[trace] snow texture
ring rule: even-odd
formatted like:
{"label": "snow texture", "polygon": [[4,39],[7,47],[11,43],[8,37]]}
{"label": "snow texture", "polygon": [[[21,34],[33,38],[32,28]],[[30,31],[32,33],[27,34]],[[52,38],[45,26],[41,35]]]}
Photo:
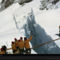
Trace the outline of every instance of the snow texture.
{"label": "snow texture", "polygon": [[[0,49],[2,45],[6,45],[8,49],[9,48],[11,47],[11,42],[14,41],[15,36],[18,40],[22,35],[23,39],[25,36],[28,38],[32,35],[33,37],[30,43],[30,46],[33,47],[39,44],[41,44],[45,42],[53,40],[59,37],[55,34],[58,34],[59,32],[59,28],[58,28],[60,24],[60,8],[56,9],[48,10],[42,10],[44,11],[39,10],[41,2],[40,4],[40,0],[33,0],[32,2],[28,3],[23,6],[22,6],[17,3],[15,3],[10,6],[1,12],[0,13],[0,22],[1,20],[0,25]],[[60,54],[60,40],[53,42],[49,44],[47,44],[38,48],[32,49],[32,54]],[[12,53],[12,50],[9,50],[11,51],[7,51],[10,52]],[[57,4],[56,5],[56,6],[60,4],[59,3]]]}

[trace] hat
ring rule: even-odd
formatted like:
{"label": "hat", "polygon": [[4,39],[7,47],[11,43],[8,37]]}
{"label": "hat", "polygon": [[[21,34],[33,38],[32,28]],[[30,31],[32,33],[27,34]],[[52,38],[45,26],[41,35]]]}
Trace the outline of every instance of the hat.
{"label": "hat", "polygon": [[21,40],[18,40],[19,43]]}
{"label": "hat", "polygon": [[15,41],[18,39],[14,38]]}
{"label": "hat", "polygon": [[1,48],[1,51],[3,51],[3,48]]}
{"label": "hat", "polygon": [[27,40],[27,37],[24,37],[24,40]]}
{"label": "hat", "polygon": [[14,44],[14,42],[11,43]]}
{"label": "hat", "polygon": [[19,38],[22,40],[22,37]]}

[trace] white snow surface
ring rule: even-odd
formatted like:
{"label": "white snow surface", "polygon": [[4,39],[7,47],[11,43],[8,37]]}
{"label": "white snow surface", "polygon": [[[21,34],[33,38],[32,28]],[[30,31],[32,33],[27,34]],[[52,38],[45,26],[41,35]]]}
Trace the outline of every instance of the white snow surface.
{"label": "white snow surface", "polygon": [[[40,4],[40,0],[33,0],[32,2],[28,3],[23,6],[22,6],[17,3],[12,4],[11,6],[4,10],[5,11],[0,12],[0,49],[2,45],[6,45],[8,49],[9,48],[11,47],[11,42],[14,41],[15,36],[18,40],[19,39],[21,35],[22,37],[26,36],[26,31],[25,33],[24,25],[27,24],[27,18],[30,16],[31,12],[32,9],[35,17],[35,20],[36,24],[34,26],[36,27],[38,23],[40,27],[41,26],[43,28],[47,35],[48,35],[53,39],[51,40],[58,38],[58,37],[59,36],[55,35],[59,33],[59,28],[58,28],[60,24],[60,8],[58,9],[54,9],[46,11],[46,10],[41,11],[39,10]],[[56,41],[54,42],[60,49],[60,40]],[[38,52],[37,53],[33,50],[32,49],[32,54],[37,54]],[[49,41],[47,40],[43,40],[45,39],[41,38],[43,41],[44,42]],[[31,47],[32,47],[32,45],[34,44],[30,43]],[[53,47],[51,46],[50,48],[53,48],[54,46]],[[17,27],[16,25],[17,22]],[[45,36],[44,38],[46,38]],[[36,30],[37,32],[37,29]]]}

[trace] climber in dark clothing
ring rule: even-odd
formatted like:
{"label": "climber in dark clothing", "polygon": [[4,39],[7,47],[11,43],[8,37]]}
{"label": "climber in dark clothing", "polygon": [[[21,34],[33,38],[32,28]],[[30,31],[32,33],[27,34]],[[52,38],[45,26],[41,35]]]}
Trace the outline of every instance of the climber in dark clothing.
{"label": "climber in dark clothing", "polygon": [[59,38],[60,36],[60,25],[59,27]]}
{"label": "climber in dark clothing", "polygon": [[2,46],[0,54],[9,54],[7,52],[7,48],[4,44],[4,46]]}

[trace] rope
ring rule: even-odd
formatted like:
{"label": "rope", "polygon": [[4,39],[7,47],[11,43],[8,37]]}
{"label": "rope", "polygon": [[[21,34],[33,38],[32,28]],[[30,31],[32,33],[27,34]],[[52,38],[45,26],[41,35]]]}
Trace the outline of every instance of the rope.
{"label": "rope", "polygon": [[53,42],[59,40],[60,38],[57,38],[57,39],[50,41],[46,42],[36,46],[32,47],[31,49],[39,48],[40,47]]}
{"label": "rope", "polygon": [[[43,43],[39,45],[37,45],[29,49],[33,49],[38,48],[47,44],[51,43],[60,39],[60,38],[57,38],[57,39],[50,41]],[[11,48],[6,49],[9,50],[13,48]]]}

